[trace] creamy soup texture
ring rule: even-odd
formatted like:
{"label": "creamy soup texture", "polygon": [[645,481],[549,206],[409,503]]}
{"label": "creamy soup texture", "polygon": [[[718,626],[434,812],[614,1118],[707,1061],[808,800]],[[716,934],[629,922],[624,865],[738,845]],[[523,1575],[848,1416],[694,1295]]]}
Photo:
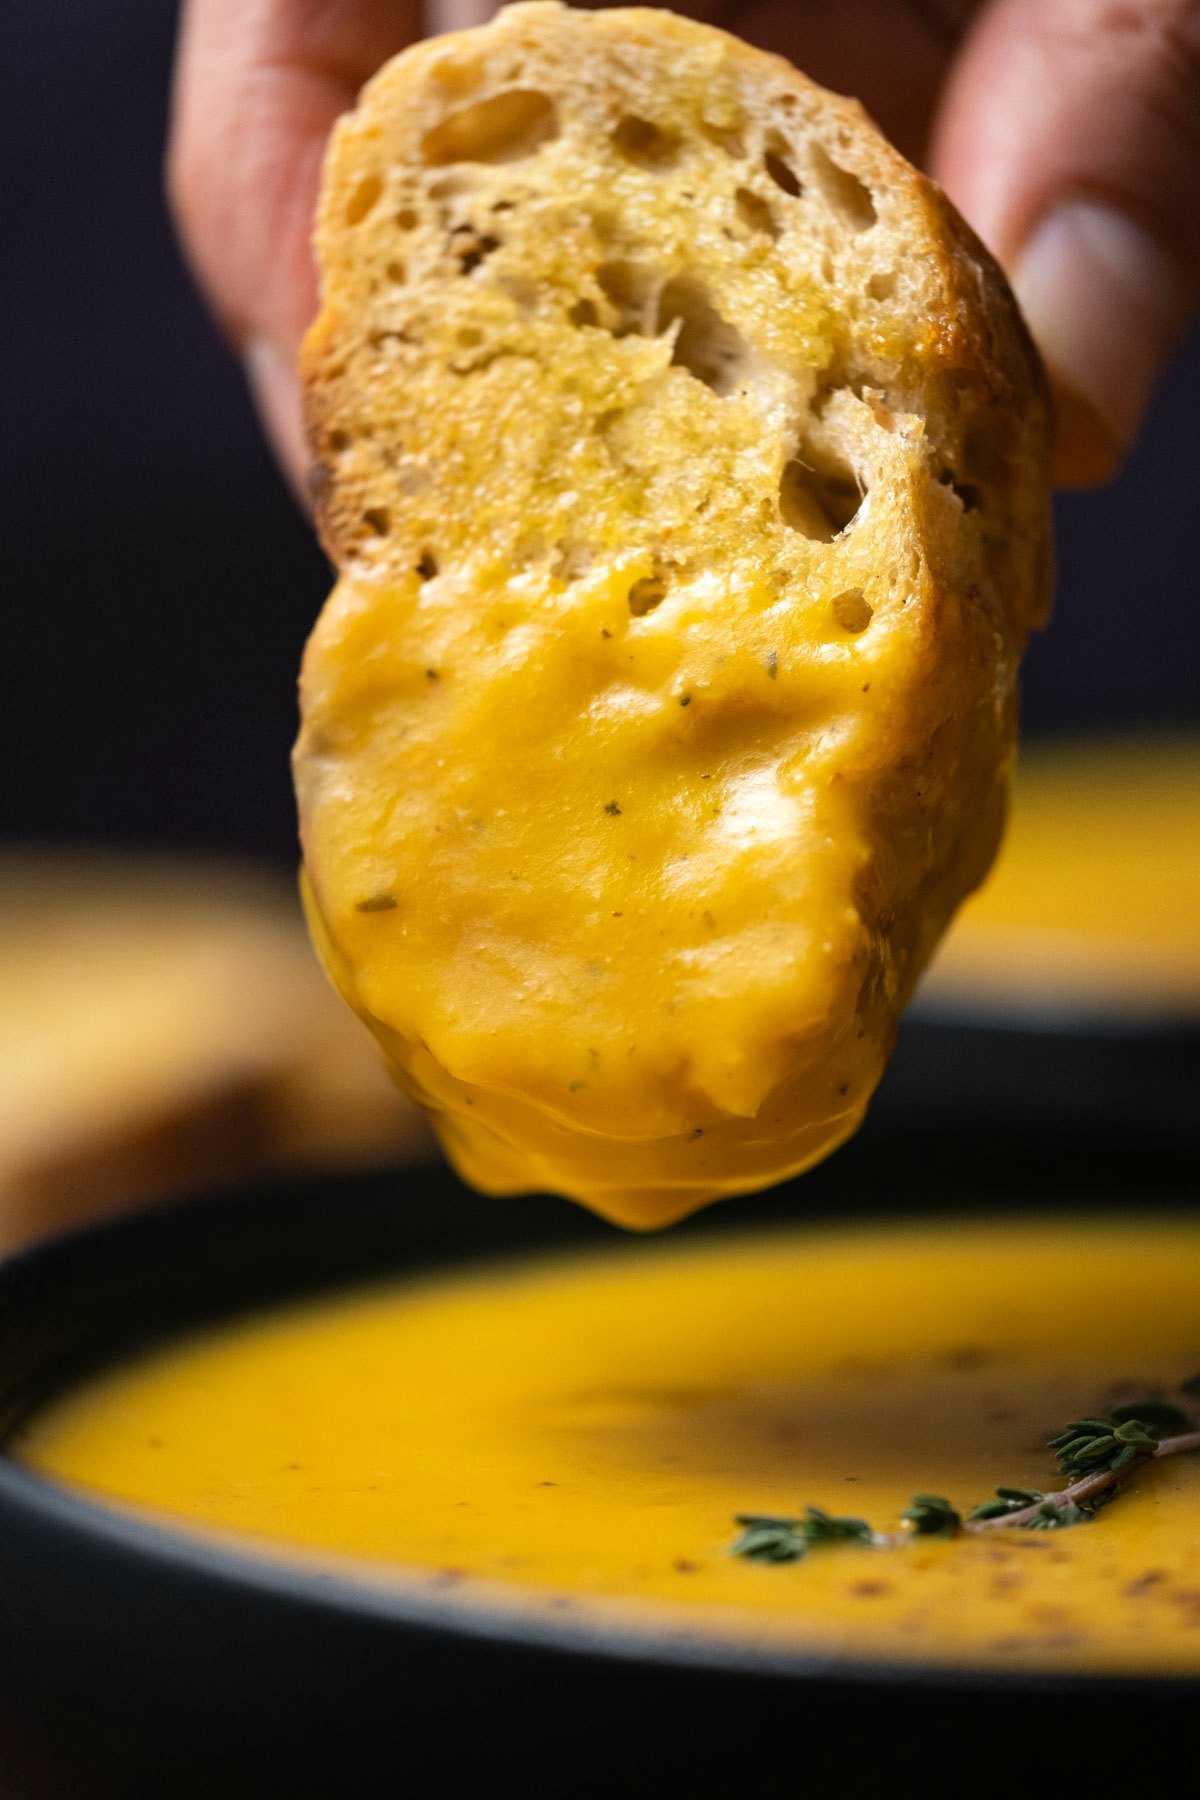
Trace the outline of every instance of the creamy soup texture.
{"label": "creamy soup texture", "polygon": [[914,1490],[935,1491],[969,1507],[1001,1484],[1059,1486],[1045,1436],[1132,1386],[1178,1382],[1200,1368],[1200,1222],[1166,1217],[1134,1222],[1017,1220],[717,1236],[376,1286],[217,1327],[90,1379],[32,1421],[17,1451],[31,1467],[121,1508],[149,1509],[177,1526],[239,1534],[265,1552],[332,1562],[356,1579],[438,1592],[439,1604],[530,1610],[587,1628],[699,1635],[775,1652],[1027,1668],[1200,1672],[1200,1457],[1152,1463],[1095,1521],[1058,1532],[915,1541],[891,1550],[837,1545],[794,1565],[766,1566],[729,1556],[735,1512],[798,1513],[807,1501],[893,1529]]}

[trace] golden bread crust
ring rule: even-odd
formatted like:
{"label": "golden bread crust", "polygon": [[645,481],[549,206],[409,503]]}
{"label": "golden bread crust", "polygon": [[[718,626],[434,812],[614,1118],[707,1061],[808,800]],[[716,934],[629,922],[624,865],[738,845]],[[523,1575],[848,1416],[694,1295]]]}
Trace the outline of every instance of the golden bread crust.
{"label": "golden bread crust", "polygon": [[886,144],[859,107],[723,33],[648,9],[580,13],[543,0],[506,9],[486,28],[421,43],[383,68],[333,135],[316,229],[323,302],[301,359],[318,523],[341,577],[306,653],[296,771],[313,924],[328,965],[472,1179],[497,1191],[545,1184],[640,1223],[806,1166],[854,1129],[890,1050],[897,1014],[955,904],[987,872],[1002,826],[1022,642],[1047,609],[1049,412],[1042,369],[1000,271],[939,192]]}

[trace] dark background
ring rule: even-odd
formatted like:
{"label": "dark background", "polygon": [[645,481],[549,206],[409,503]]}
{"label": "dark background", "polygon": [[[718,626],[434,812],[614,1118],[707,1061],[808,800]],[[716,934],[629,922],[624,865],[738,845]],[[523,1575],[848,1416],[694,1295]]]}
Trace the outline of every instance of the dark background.
{"label": "dark background", "polygon": [[[291,858],[295,839],[286,756],[295,725],[294,680],[302,641],[328,586],[328,569],[260,441],[240,377],[191,290],[167,226],[160,176],[175,9],[167,0],[4,0],[0,13],[0,316],[4,357],[0,649],[0,838],[75,839],[223,847]],[[1200,337],[1195,335],[1162,391],[1144,440],[1119,482],[1104,493],[1060,502],[1058,613],[1026,664],[1026,722],[1031,734],[1185,722],[1200,691],[1200,594],[1196,550]]]}

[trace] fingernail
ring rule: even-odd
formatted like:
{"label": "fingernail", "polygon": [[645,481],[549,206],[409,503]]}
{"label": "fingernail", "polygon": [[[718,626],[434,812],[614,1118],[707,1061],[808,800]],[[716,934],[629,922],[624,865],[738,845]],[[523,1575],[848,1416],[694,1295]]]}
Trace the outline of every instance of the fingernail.
{"label": "fingernail", "polygon": [[1056,383],[1079,399],[1124,447],[1134,438],[1158,375],[1186,319],[1188,308],[1187,280],[1179,263],[1141,224],[1115,208],[1097,201],[1077,199],[1061,203],[1041,219],[1016,260],[1012,282],[1028,324]]}
{"label": "fingernail", "polygon": [[294,357],[272,341],[264,338],[251,341],[243,351],[243,366],[247,382],[274,450],[296,495],[307,509],[310,504],[307,487],[307,469],[310,461],[301,420],[299,385]]}

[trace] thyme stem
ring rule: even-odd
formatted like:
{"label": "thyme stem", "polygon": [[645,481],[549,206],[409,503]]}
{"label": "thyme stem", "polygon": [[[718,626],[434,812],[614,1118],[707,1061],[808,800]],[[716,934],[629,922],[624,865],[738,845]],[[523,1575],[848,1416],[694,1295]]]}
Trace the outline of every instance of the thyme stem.
{"label": "thyme stem", "polygon": [[1200,1428],[1171,1437],[1165,1438],[1160,1441],[1155,1452],[1156,1456],[1160,1457],[1200,1451]]}
{"label": "thyme stem", "polygon": [[[1073,1477],[1065,1487],[1044,1494],[1027,1487],[999,1486],[994,1500],[986,1501],[966,1518],[946,1498],[926,1492],[915,1494],[902,1518],[908,1529],[899,1533],[876,1533],[862,1520],[836,1518],[811,1505],[803,1519],[737,1515],[743,1534],[731,1547],[732,1554],[772,1562],[800,1560],[812,1546],[850,1539],[880,1548],[898,1548],[918,1537],[978,1534],[1014,1529],[1046,1530],[1077,1524],[1087,1519],[1126,1482],[1127,1477],[1153,1459],[1200,1452],[1200,1421],[1189,1411],[1155,1393],[1140,1401],[1125,1402],[1101,1416],[1077,1419],[1046,1442],[1058,1459],[1061,1472]],[[1180,1384],[1178,1391],[1193,1400],[1200,1398],[1200,1375]],[[1164,1430],[1173,1430],[1173,1435],[1158,1437]]]}
{"label": "thyme stem", "polygon": [[964,1521],[964,1531],[980,1533],[1025,1526],[1039,1515],[1044,1506],[1053,1506],[1060,1511],[1073,1504],[1080,1505],[1093,1502],[1098,1495],[1114,1488],[1136,1469],[1147,1461],[1168,1456],[1200,1451],[1200,1429],[1160,1440],[1153,1451],[1138,1456],[1120,1469],[1105,1469],[1083,1476],[1062,1489],[1046,1493],[1039,1502],[996,1518]]}

